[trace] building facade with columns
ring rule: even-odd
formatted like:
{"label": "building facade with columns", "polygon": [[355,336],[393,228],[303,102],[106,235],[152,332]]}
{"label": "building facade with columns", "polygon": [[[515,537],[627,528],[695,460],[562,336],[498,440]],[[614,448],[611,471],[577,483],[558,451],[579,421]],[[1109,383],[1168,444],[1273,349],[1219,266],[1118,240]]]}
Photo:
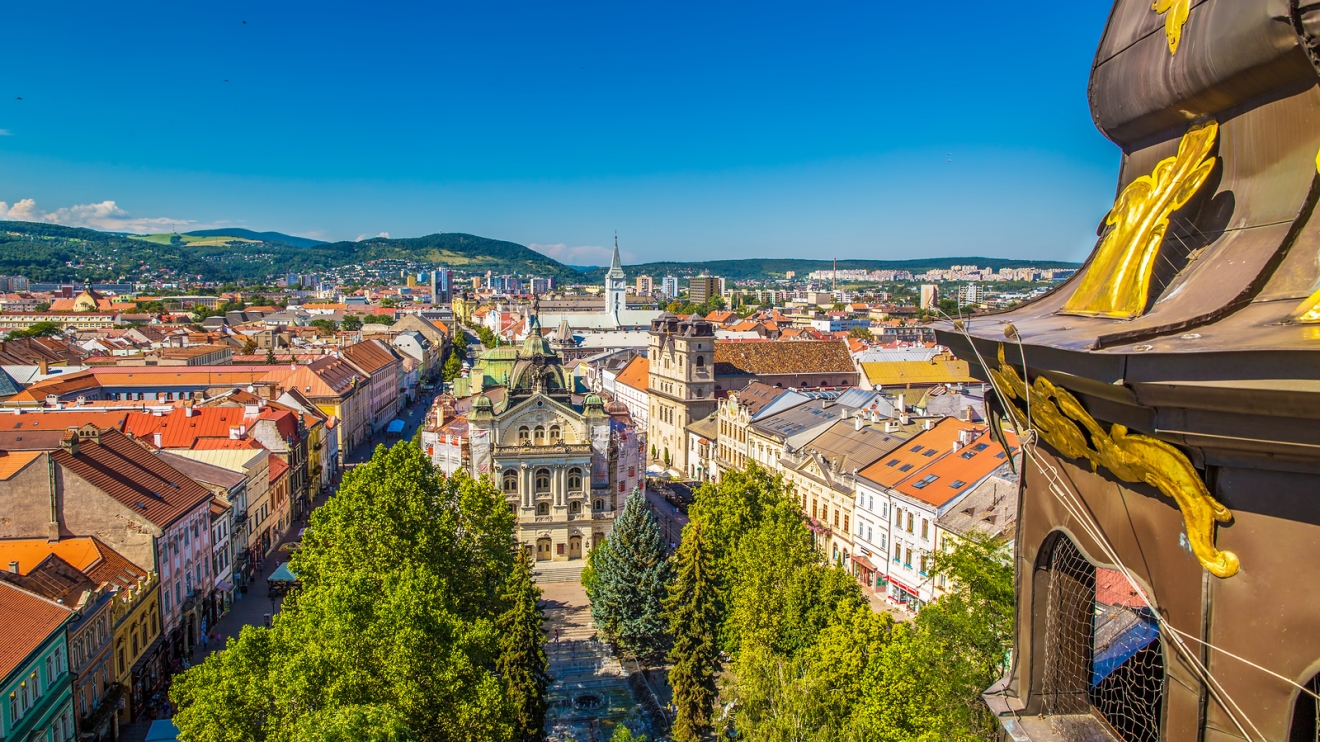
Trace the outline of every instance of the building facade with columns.
{"label": "building facade with columns", "polygon": [[575,405],[571,375],[544,337],[533,314],[529,333],[510,372],[507,387],[485,390],[474,397],[468,416],[468,467],[474,477],[487,477],[503,492],[517,520],[517,538],[537,561],[555,561],[585,558],[590,549],[604,540],[627,494],[642,483],[643,472],[636,434],[627,422],[627,409],[615,402],[609,410],[600,395],[588,394]]}

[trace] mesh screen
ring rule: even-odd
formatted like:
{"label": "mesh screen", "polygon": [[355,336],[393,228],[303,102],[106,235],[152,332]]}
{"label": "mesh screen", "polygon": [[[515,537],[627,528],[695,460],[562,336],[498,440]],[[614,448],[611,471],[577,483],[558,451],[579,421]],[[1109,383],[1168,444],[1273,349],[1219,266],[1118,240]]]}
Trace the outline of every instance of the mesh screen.
{"label": "mesh screen", "polygon": [[1159,725],[1165,672],[1157,622],[1140,595],[1118,571],[1094,567],[1068,538],[1059,536],[1051,550],[1046,605],[1046,635],[1044,658],[1044,712],[1049,715],[1094,714],[1107,722],[1113,732],[1125,742],[1156,742],[1159,738]]}

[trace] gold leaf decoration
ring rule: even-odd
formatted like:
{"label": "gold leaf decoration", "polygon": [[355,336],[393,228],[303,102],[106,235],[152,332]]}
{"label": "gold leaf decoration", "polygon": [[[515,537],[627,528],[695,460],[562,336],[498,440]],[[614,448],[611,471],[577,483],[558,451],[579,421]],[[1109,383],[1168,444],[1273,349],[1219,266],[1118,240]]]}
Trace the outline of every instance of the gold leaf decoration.
{"label": "gold leaf decoration", "polygon": [[1156,0],[1151,7],[1155,12],[1164,16],[1166,37],[1171,55],[1176,54],[1181,38],[1182,29],[1189,16],[1191,0]]}
{"label": "gold leaf decoration", "polygon": [[1293,312],[1296,314],[1295,321],[1303,323],[1315,323],[1320,322],[1320,291],[1316,291],[1299,305]]}
{"label": "gold leaf decoration", "polygon": [[1217,137],[1217,122],[1209,121],[1192,127],[1183,137],[1176,155],[1159,162],[1150,175],[1138,177],[1121,192],[1105,221],[1110,227],[1080,283],[1061,311],[1066,314],[1126,318],[1138,317],[1146,307],[1152,269],[1172,213],[1186,204],[1208,178],[1215,164],[1211,153]]}
{"label": "gold leaf decoration", "polygon": [[1106,432],[1070,392],[1056,386],[1043,376],[1037,376],[1029,388],[1005,358],[1002,343],[998,352],[998,368],[987,369],[1019,431],[1028,429],[1026,413],[1012,400],[1030,400],[1031,428],[1065,457],[1088,460],[1093,471],[1103,467],[1124,482],[1149,484],[1176,502],[1182,514],[1188,540],[1194,554],[1205,569],[1219,578],[1230,578],[1240,570],[1239,558],[1231,552],[1218,550],[1214,542],[1216,524],[1230,522],[1233,514],[1210,494],[1192,464],[1181,451],[1166,442],[1147,436],[1129,432],[1125,426],[1115,423]]}

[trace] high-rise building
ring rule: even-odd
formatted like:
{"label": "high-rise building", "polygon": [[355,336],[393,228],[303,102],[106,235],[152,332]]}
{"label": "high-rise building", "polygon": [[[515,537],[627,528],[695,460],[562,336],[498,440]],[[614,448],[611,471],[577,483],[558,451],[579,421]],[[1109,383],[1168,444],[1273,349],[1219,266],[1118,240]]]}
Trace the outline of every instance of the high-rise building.
{"label": "high-rise building", "polygon": [[408,274],[406,278],[406,287],[413,288],[417,286],[417,277],[412,274]]}
{"label": "high-rise building", "polygon": [[973,282],[959,288],[959,304],[965,306],[967,305],[980,304],[984,302],[984,287],[977,283]]}
{"label": "high-rise building", "polygon": [[679,292],[678,278],[669,274],[662,279],[661,290],[666,297],[672,299],[677,297]]}
{"label": "high-rise building", "polygon": [[444,267],[436,267],[431,272],[430,277],[432,300],[432,304],[445,303],[452,301],[452,271]]}
{"label": "high-rise building", "polygon": [[653,285],[652,277],[648,275],[640,275],[635,278],[636,286],[636,293],[640,296],[648,296],[653,293],[654,288]]}
{"label": "high-rise building", "polygon": [[721,296],[722,278],[703,275],[689,278],[689,302],[693,304],[701,304],[716,296]]}
{"label": "high-rise building", "polygon": [[937,307],[939,296],[938,286],[931,284],[922,284],[920,287],[920,293],[919,308],[924,309],[931,309]]}

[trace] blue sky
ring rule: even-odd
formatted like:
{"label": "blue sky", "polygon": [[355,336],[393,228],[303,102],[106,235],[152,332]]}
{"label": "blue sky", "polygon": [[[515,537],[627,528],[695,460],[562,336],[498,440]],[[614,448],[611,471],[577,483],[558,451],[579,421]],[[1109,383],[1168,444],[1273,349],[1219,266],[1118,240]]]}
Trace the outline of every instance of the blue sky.
{"label": "blue sky", "polygon": [[1108,12],[1108,3],[755,3],[536,3],[144,2],[118,3],[45,1],[8,7],[0,56],[0,203],[9,216],[141,232],[230,225],[331,239],[462,231],[529,244],[570,264],[598,264],[617,229],[626,261],[783,256],[877,258],[967,255],[1080,260],[1094,242],[1095,226],[1112,201],[1119,151],[1093,129],[1085,96],[1089,67]]}

